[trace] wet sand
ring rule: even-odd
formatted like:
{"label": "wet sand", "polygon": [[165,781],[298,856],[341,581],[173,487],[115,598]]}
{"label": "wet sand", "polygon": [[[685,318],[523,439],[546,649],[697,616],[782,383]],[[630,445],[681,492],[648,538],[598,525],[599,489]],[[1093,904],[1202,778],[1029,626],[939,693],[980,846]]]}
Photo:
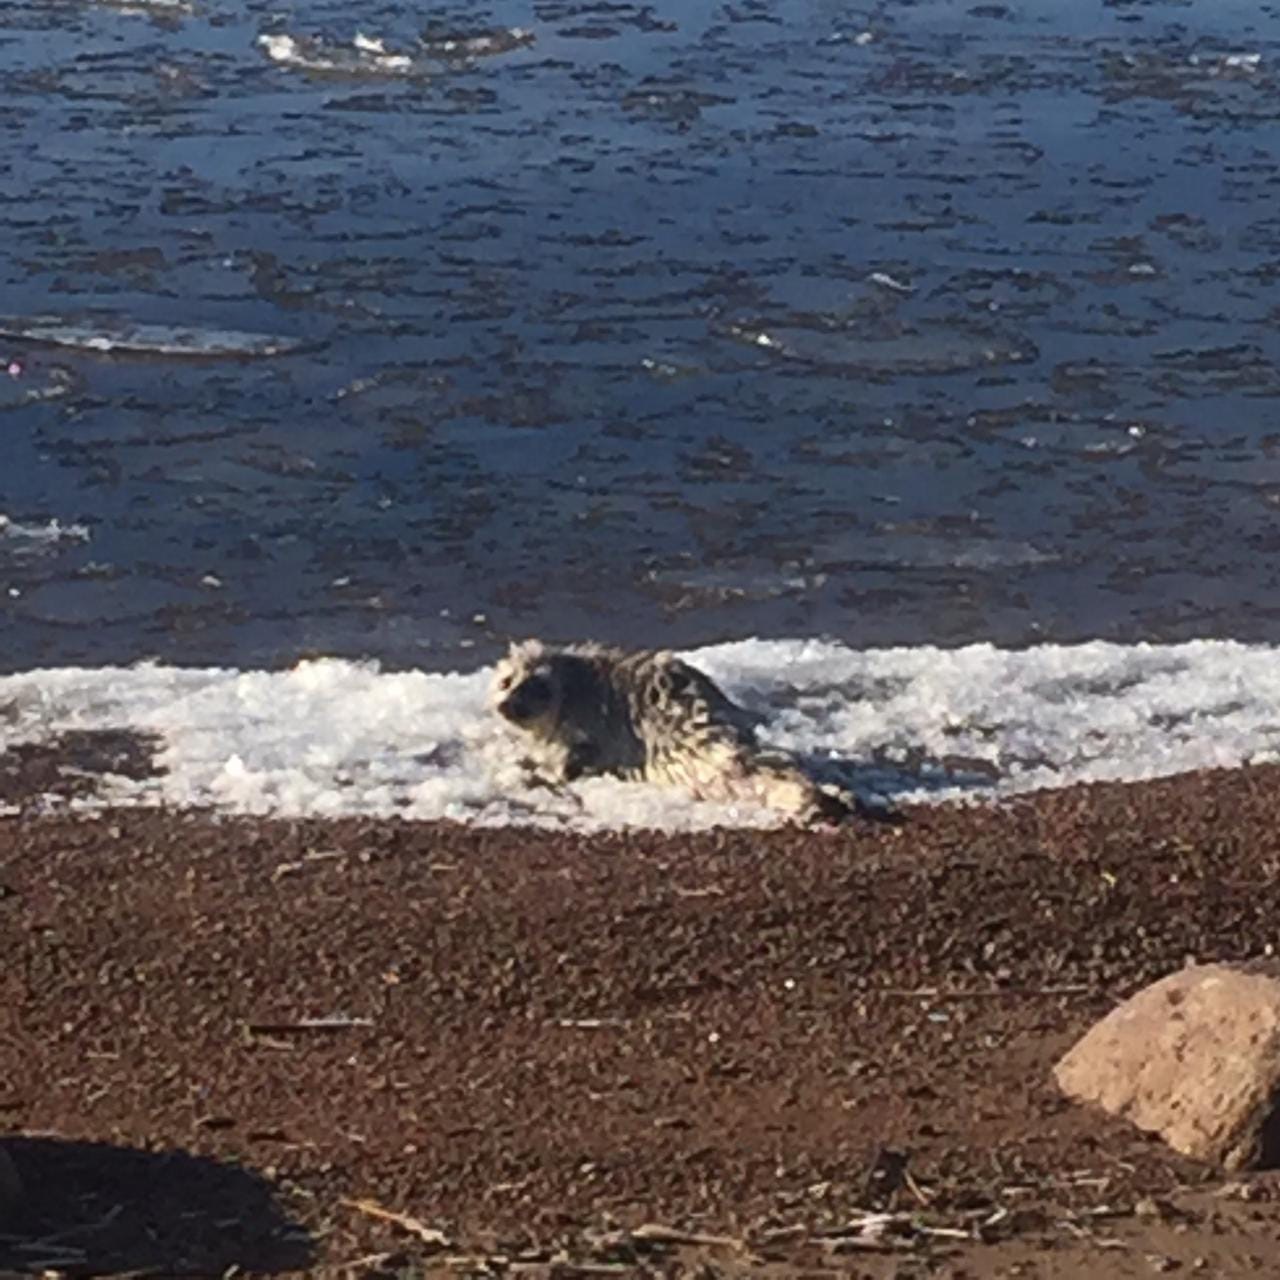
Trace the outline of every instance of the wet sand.
{"label": "wet sand", "polygon": [[[1280,1224],[1269,1174],[1232,1186],[1121,1125],[1063,1103],[1047,1080],[1054,1059],[1115,1000],[1186,961],[1254,957],[1274,942],[1280,899],[1276,767],[1044,793],[1000,807],[915,809],[903,827],[862,826],[834,834],[720,831],[676,840],[642,832],[591,837],[387,822],[279,822],[138,810],[90,817],[28,814],[0,821],[0,918],[8,954],[0,978],[0,1127],[30,1188],[25,1220],[0,1228],[0,1266],[196,1274],[308,1268],[333,1274],[485,1274],[519,1265],[525,1274],[1086,1276],[1198,1269],[1216,1275],[1258,1274]],[[878,1239],[848,1230],[872,1211],[896,1214]]]}

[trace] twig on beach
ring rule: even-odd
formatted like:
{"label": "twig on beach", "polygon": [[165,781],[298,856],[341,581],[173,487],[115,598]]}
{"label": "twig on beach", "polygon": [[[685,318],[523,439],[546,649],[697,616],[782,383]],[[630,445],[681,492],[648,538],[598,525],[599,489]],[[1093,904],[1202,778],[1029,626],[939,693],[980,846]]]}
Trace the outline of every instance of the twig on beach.
{"label": "twig on beach", "polygon": [[1098,1206],[1083,1208],[1069,1213],[1067,1220],[1096,1220],[1110,1218],[1127,1218],[1133,1215],[1134,1211],[1131,1206],[1126,1206],[1103,1204]]}
{"label": "twig on beach", "polygon": [[903,1183],[911,1194],[915,1197],[922,1207],[929,1207],[933,1197],[923,1190],[908,1169],[904,1168],[901,1175]]}
{"label": "twig on beach", "polygon": [[1068,1187],[1086,1187],[1098,1191],[1106,1190],[1112,1180],[1111,1175],[1101,1174],[1095,1174],[1087,1169],[1069,1173],[1061,1177],[1050,1179],[1053,1183]]}
{"label": "twig on beach", "polygon": [[850,1221],[844,1225],[814,1232],[815,1239],[841,1241],[857,1237],[864,1239],[879,1239],[889,1227],[910,1223],[910,1216],[902,1213],[867,1211],[859,1218]]}
{"label": "twig on beach", "polygon": [[[558,1277],[563,1276],[567,1280],[571,1277],[634,1275],[636,1269],[627,1263],[572,1261],[562,1256],[558,1256],[552,1260],[552,1274]],[[517,1262],[509,1265],[510,1269],[517,1272],[527,1269],[537,1271],[542,1275],[544,1263],[537,1262],[524,1263]]]}
{"label": "twig on beach", "polygon": [[336,1265],[332,1268],[325,1268],[321,1273],[332,1271],[338,1274],[353,1273],[367,1269],[383,1267],[387,1262],[396,1257],[395,1253],[383,1251],[362,1256]]}
{"label": "twig on beach", "polygon": [[753,1244],[767,1246],[803,1239],[811,1235],[811,1228],[805,1224],[799,1223],[795,1223],[787,1225],[766,1229],[752,1236]]}
{"label": "twig on beach", "polygon": [[647,1223],[634,1228],[627,1233],[632,1240],[655,1243],[682,1244],[709,1247],[723,1247],[746,1251],[746,1244],[741,1238],[709,1234],[684,1230],[657,1223]]}
{"label": "twig on beach", "polygon": [[452,1242],[444,1232],[426,1225],[419,1220],[408,1215],[387,1209],[370,1200],[343,1199],[341,1203],[372,1218],[388,1222],[415,1236],[424,1243],[439,1248],[448,1248]]}
{"label": "twig on beach", "polygon": [[972,1231],[957,1228],[935,1227],[919,1224],[913,1224],[913,1230],[918,1233],[932,1237],[970,1241],[974,1241],[974,1235]]}
{"label": "twig on beach", "polygon": [[373,1019],[362,1017],[329,1016],[325,1017],[306,1018],[291,1022],[252,1022],[246,1024],[247,1030],[254,1035],[282,1035],[299,1032],[330,1032],[373,1027],[374,1023]]}
{"label": "twig on beach", "polygon": [[1089,994],[1095,991],[1095,987],[1089,984],[1071,984],[1036,988],[1016,987],[977,989],[946,990],[937,988],[870,988],[865,994],[899,998],[913,998],[943,1000],[954,1000],[1008,997],[1044,997]]}
{"label": "twig on beach", "polygon": [[823,1229],[800,1223],[772,1228],[751,1237],[751,1244],[758,1247],[790,1241],[805,1240],[835,1252],[898,1253],[914,1249],[926,1238],[974,1242],[991,1239],[989,1233],[1009,1216],[1008,1210],[1002,1207],[984,1217],[975,1217],[964,1226],[931,1225],[911,1211],[860,1211],[860,1215],[839,1226]]}
{"label": "twig on beach", "polygon": [[851,1250],[886,1252],[914,1248],[922,1237],[968,1241],[973,1241],[976,1237],[972,1229],[929,1225],[918,1220],[913,1214],[901,1212],[868,1212],[860,1219],[855,1220],[842,1227],[815,1233],[817,1240],[830,1250],[837,1252]]}
{"label": "twig on beach", "polygon": [[309,868],[320,863],[342,858],[347,856],[346,851],[334,849],[308,852],[302,859],[278,864],[272,874],[272,879],[277,880],[283,877]]}

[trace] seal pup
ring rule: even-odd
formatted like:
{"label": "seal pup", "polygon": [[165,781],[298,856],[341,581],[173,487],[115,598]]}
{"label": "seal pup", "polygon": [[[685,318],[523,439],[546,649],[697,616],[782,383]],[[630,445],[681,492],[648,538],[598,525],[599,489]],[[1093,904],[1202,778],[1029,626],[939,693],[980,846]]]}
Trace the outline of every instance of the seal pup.
{"label": "seal pup", "polygon": [[834,822],[848,817],[861,806],[823,789],[784,754],[760,750],[756,738],[757,718],[728,698],[708,676],[666,651],[630,651],[591,643],[557,646],[530,640],[513,644],[496,666],[490,698],[493,709],[520,732],[529,752],[526,764],[533,776],[554,785],[591,775],[607,775],[682,789],[697,800],[758,803],[798,822]]}

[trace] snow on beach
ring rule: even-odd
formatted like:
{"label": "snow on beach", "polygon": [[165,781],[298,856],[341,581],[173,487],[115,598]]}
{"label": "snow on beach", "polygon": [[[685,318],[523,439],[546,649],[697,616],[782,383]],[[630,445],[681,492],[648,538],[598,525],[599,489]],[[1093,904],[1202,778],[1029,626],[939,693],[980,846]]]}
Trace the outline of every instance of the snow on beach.
{"label": "snow on beach", "polygon": [[[1280,758],[1280,649],[1215,640],[1169,645],[1095,643],[1013,650],[977,645],[952,650],[924,647],[858,651],[828,642],[749,640],[702,649],[687,656],[765,718],[764,740],[804,755],[819,772],[867,794],[902,800],[986,799],[1085,781],[1151,778],[1204,767],[1235,766]],[[0,750],[53,740],[70,731],[123,730],[155,738],[161,774],[141,781],[107,776],[89,805],[148,804],[289,817],[363,815],[599,829],[644,825],[678,832],[721,824],[759,827],[775,820],[767,813],[690,802],[667,791],[605,779],[589,780],[559,793],[522,787],[512,745],[485,704],[490,670],[459,674],[382,671],[374,664],[322,658],[279,672],[142,666],[40,670],[0,678]]]}

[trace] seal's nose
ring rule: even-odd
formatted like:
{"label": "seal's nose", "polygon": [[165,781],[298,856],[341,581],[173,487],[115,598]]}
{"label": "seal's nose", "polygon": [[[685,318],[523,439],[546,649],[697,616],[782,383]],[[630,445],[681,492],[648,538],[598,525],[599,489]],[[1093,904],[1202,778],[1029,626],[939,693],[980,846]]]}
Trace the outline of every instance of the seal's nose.
{"label": "seal's nose", "polygon": [[505,718],[517,724],[525,724],[535,720],[548,710],[551,700],[551,690],[547,680],[533,675],[512,689],[497,703],[497,710]]}

